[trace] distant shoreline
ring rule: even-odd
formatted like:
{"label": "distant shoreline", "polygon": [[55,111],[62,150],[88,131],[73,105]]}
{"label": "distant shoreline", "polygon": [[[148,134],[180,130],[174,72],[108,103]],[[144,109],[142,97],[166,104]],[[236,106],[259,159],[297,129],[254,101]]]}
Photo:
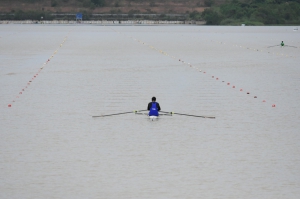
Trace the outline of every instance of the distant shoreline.
{"label": "distant shoreline", "polygon": [[204,25],[207,23],[204,21],[177,21],[157,20],[119,20],[121,21],[113,20],[89,20],[85,21],[67,20],[49,20],[45,21],[29,20],[2,20],[1,22],[0,20],[0,24],[93,24],[114,25],[163,25]]}

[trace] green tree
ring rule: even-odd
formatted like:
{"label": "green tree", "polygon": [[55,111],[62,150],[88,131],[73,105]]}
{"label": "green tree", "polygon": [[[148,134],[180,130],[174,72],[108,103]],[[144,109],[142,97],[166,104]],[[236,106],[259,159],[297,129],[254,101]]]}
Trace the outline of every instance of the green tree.
{"label": "green tree", "polygon": [[189,17],[194,20],[201,20],[202,18],[202,17],[201,13],[197,12],[198,11],[193,11],[193,12],[189,14]]}
{"label": "green tree", "polygon": [[219,13],[211,9],[205,9],[203,13],[202,14],[203,19],[205,20],[207,25],[219,25],[222,19],[222,18]]}
{"label": "green tree", "polygon": [[92,0],[90,1],[96,5],[94,6],[103,7],[104,7],[106,3],[105,0]]}

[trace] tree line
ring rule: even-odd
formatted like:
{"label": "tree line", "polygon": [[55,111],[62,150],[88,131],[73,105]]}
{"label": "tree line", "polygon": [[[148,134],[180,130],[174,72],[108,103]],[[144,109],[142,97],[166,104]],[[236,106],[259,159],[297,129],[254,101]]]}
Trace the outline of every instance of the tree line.
{"label": "tree line", "polygon": [[213,6],[201,13],[196,12],[190,13],[190,18],[197,20],[201,18],[205,20],[207,25],[239,25],[243,24],[250,25],[291,25],[300,24],[300,0],[288,0],[290,1],[282,0],[231,0],[231,1],[221,5],[217,6]]}

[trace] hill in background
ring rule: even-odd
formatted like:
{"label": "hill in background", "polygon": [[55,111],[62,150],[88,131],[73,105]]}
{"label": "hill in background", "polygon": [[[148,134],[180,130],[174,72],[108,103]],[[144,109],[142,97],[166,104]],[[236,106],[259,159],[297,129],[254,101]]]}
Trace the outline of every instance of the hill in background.
{"label": "hill in background", "polygon": [[195,11],[200,12],[204,11],[204,9],[213,5],[213,4],[217,5],[225,2],[225,0],[0,0],[0,13],[12,13],[21,10],[26,12],[29,11],[46,11],[54,13],[74,13],[78,12],[101,13],[119,13],[128,14],[132,13],[155,14],[184,14]]}
{"label": "hill in background", "polygon": [[[108,19],[102,14],[128,14],[126,19],[135,20],[149,19],[152,20],[179,20],[183,21],[188,20],[201,21],[205,20],[207,25],[238,25],[242,24],[251,25],[300,25],[300,0],[209,0],[0,0],[0,20],[39,20],[42,18],[45,20],[62,19],[67,20],[74,20],[74,14],[81,11],[84,15],[83,20],[101,20]],[[110,20],[124,20],[123,15],[111,15]],[[154,19],[151,15],[144,16],[135,14],[156,14]],[[174,13],[180,15],[175,17]]]}

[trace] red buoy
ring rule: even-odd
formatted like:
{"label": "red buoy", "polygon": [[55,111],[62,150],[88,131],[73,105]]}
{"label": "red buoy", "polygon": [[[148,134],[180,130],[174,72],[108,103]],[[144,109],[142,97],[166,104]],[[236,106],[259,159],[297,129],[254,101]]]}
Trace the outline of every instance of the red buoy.
{"label": "red buoy", "polygon": [[266,100],[261,101],[264,102],[266,102]]}
{"label": "red buoy", "polygon": [[243,89],[240,89],[240,91],[243,91]]}
{"label": "red buoy", "polygon": [[219,78],[216,78],[217,81]]}
{"label": "red buoy", "polygon": [[8,107],[11,107],[11,104],[8,104]]}
{"label": "red buoy", "polygon": [[227,84],[228,85],[230,85],[229,81]]}
{"label": "red buoy", "polygon": [[19,92],[19,94],[22,94],[22,92]]}
{"label": "red buoy", "polygon": [[257,96],[254,96],[254,98],[257,98]]}
{"label": "red buoy", "polygon": [[275,103],[274,105],[273,103],[272,107],[276,107]]}
{"label": "red buoy", "polygon": [[235,88],[235,86],[231,87],[234,88]]}
{"label": "red buoy", "polygon": [[214,76],[211,77],[214,78]]}
{"label": "red buoy", "polygon": [[247,94],[250,94],[248,91]]}

